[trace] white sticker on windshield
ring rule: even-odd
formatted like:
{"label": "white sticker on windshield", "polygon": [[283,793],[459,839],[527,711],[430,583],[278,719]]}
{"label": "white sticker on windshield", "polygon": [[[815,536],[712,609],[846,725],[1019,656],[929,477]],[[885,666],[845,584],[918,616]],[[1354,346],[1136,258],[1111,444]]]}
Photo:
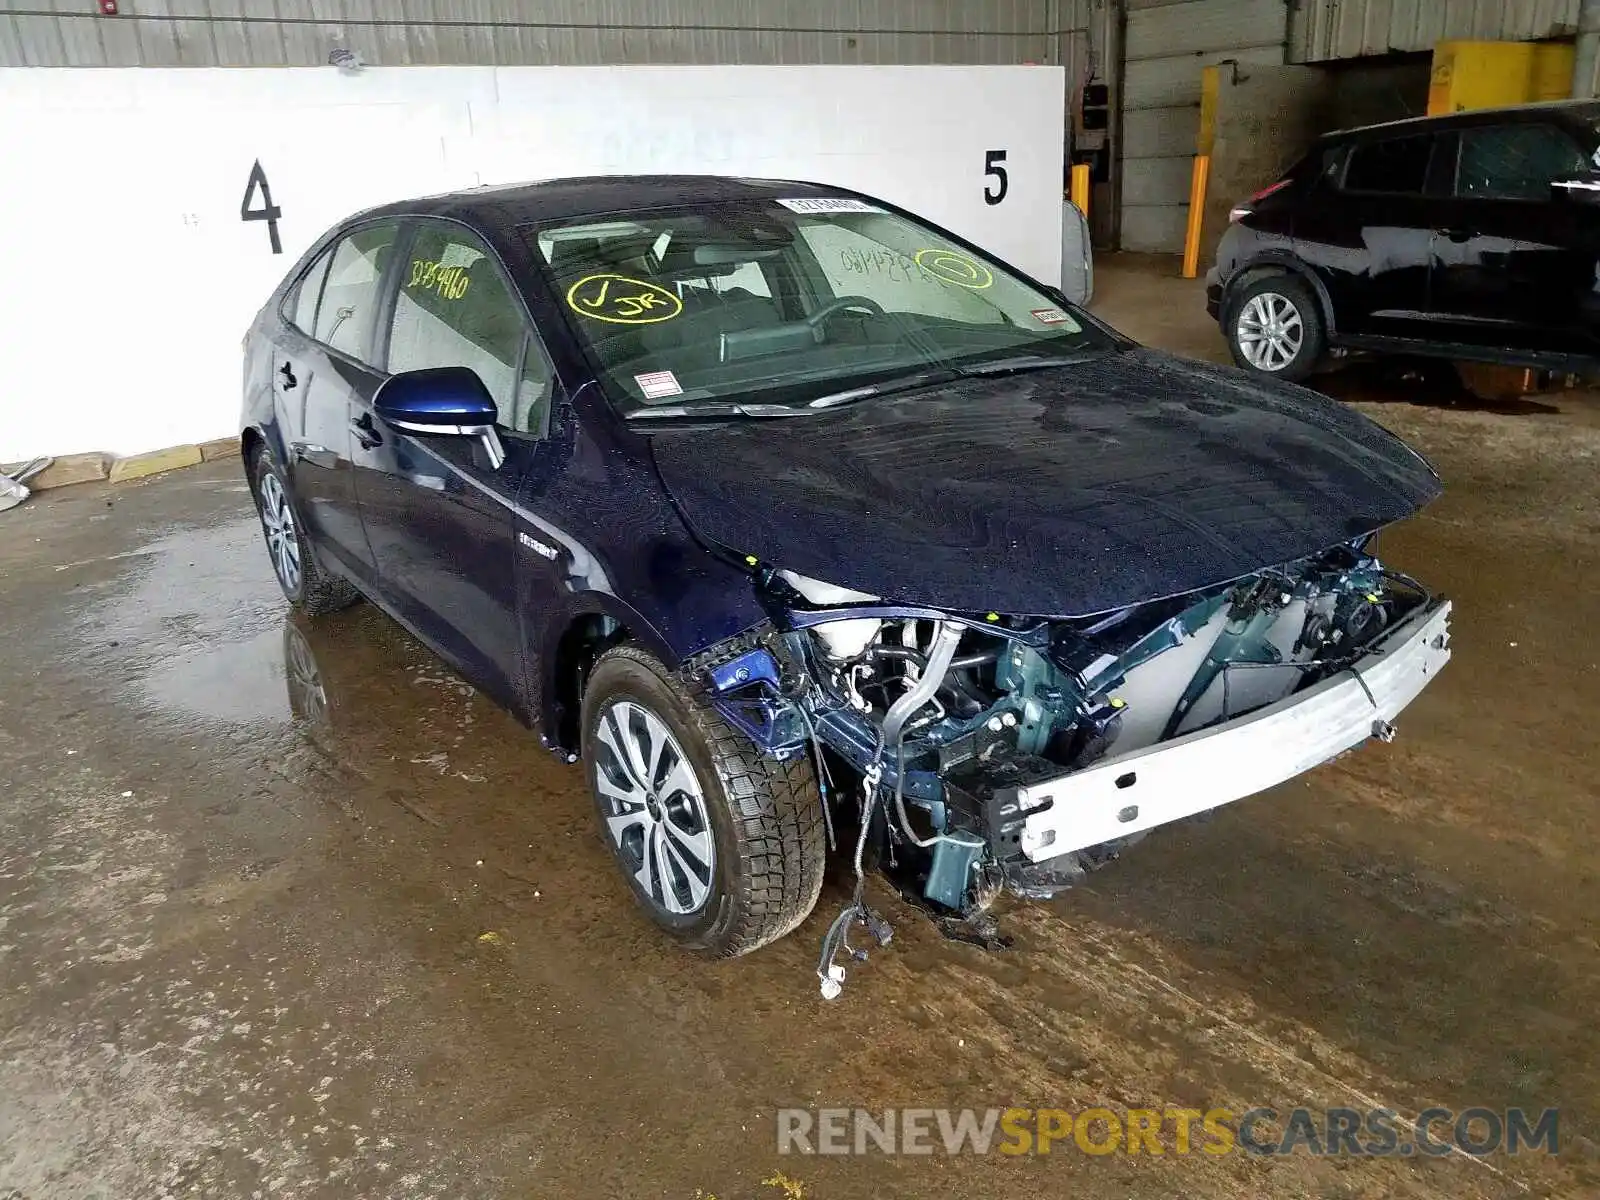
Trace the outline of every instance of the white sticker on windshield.
{"label": "white sticker on windshield", "polygon": [[1041,324],[1050,325],[1067,322],[1070,318],[1067,313],[1058,308],[1046,308],[1031,311],[1031,315]]}
{"label": "white sticker on windshield", "polygon": [[878,213],[883,211],[878,207],[857,199],[846,197],[808,197],[810,198],[777,199],[777,203],[797,213],[808,214],[851,213]]}
{"label": "white sticker on windshield", "polygon": [[655,372],[637,374],[633,377],[646,399],[653,399],[681,395],[683,390],[672,371],[664,370]]}

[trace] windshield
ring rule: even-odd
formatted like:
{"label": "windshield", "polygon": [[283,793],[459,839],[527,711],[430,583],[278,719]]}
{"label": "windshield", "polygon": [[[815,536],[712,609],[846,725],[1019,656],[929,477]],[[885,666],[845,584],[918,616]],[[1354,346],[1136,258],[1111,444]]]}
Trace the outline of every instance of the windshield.
{"label": "windshield", "polygon": [[934,382],[967,372],[1049,367],[1112,347],[1113,340],[995,261],[952,243],[926,226],[848,196],[743,202],[620,215],[540,227],[530,235],[555,285],[565,316],[590,356],[613,403],[626,415],[669,415],[679,410],[730,411],[764,415],[844,403],[896,382]]}

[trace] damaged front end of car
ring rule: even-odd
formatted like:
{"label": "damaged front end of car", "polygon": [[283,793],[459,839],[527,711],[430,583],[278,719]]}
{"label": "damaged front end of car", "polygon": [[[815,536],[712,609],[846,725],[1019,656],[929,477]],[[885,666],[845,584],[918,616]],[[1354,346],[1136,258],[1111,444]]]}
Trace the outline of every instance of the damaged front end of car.
{"label": "damaged front end of car", "polygon": [[[813,754],[830,826],[854,831],[841,839],[860,877],[869,852],[902,893],[934,912],[955,935],[991,939],[982,911],[1001,890],[1040,899],[1064,889],[1154,827],[1202,813],[1292,777],[1373,737],[1393,738],[1393,720],[1449,659],[1449,603],[1378,562],[1364,538],[1207,589],[1078,618],[951,612],[892,603],[748,559],[752,580],[772,619],[765,630],[700,657],[693,666],[722,716],[774,758]],[[888,926],[866,908],[858,896],[830,929],[819,970],[825,996],[839,993],[842,953],[864,957],[845,940],[854,925],[885,942]]]}

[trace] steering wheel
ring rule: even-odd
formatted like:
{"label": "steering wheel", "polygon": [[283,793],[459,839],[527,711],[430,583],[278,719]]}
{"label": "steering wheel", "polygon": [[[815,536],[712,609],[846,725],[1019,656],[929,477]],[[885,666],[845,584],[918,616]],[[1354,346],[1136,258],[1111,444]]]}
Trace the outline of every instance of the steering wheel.
{"label": "steering wheel", "polygon": [[838,298],[824,305],[806,319],[814,331],[820,331],[823,325],[834,316],[842,312],[852,310],[863,310],[875,316],[882,316],[886,315],[882,306],[868,297],[852,295]]}

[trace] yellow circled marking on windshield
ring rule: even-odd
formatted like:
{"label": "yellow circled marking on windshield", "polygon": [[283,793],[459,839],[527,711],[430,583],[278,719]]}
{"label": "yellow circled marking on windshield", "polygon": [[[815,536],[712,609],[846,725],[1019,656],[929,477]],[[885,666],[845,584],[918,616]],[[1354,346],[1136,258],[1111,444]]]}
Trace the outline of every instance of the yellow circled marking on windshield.
{"label": "yellow circled marking on windshield", "polygon": [[918,266],[942,281],[977,290],[992,286],[994,279],[992,273],[982,264],[958,252],[933,248],[926,248],[915,253],[914,260]]}
{"label": "yellow circled marking on windshield", "polygon": [[683,310],[682,301],[672,292],[661,285],[613,273],[599,273],[587,276],[573,283],[566,293],[567,304],[575,312],[584,317],[609,323],[628,324],[658,323],[678,316]]}

